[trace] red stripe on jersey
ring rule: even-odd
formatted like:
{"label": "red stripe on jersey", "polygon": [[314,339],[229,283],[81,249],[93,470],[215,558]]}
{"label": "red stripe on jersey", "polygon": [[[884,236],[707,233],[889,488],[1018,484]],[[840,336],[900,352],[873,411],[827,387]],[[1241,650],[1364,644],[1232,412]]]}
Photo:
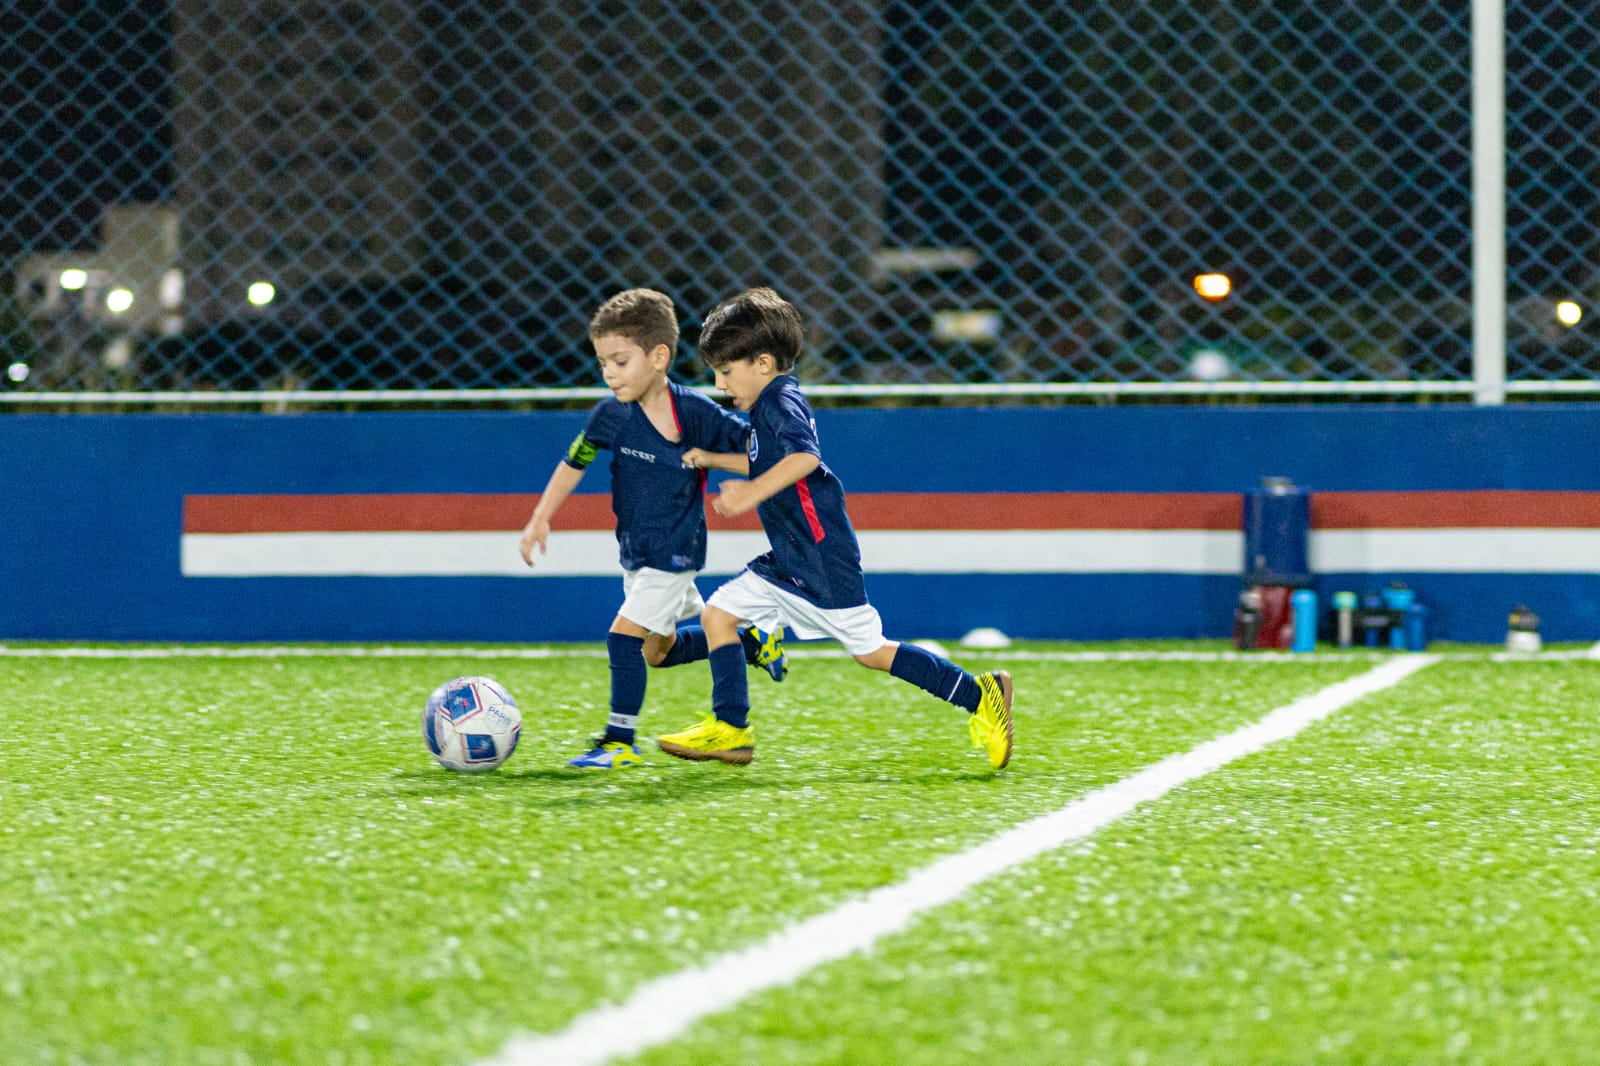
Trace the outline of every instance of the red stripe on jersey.
{"label": "red stripe on jersey", "polygon": [[676,400],[669,389],[668,393],[669,399],[669,409],[672,416],[675,428],[679,436],[680,443],[683,437],[683,429],[678,414],[676,406]]}
{"label": "red stripe on jersey", "polygon": [[[679,418],[675,398],[669,388],[669,408],[678,437],[678,443],[682,443],[684,436],[683,427]],[[708,470],[701,468],[698,472],[699,492],[703,500],[706,492],[708,479]]]}
{"label": "red stripe on jersey", "polygon": [[825,532],[820,522],[806,481],[802,478],[796,485],[803,511],[815,542],[820,544],[825,538]]}

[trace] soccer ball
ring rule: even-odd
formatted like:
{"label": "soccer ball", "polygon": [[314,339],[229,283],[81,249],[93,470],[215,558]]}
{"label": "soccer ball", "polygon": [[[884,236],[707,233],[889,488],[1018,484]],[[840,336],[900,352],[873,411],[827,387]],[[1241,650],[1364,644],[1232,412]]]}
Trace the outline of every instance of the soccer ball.
{"label": "soccer ball", "polygon": [[520,736],[521,714],[515,700],[505,688],[489,677],[465,676],[453,679],[438,687],[429,697],[422,713],[422,731],[429,750],[441,765],[452,770],[470,772],[491,770],[505,762],[515,750]]}

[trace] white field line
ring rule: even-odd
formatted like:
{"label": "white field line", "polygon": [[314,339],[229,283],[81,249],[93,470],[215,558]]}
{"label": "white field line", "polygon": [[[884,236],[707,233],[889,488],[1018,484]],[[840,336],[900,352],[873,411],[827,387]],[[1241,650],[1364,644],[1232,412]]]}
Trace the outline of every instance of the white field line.
{"label": "white field line", "polygon": [[1438,656],[1404,655],[1272,711],[1256,723],[1152,765],[1116,783],[1090,793],[1056,811],[1021,824],[973,848],[938,861],[897,882],[776,933],[762,943],[712,959],[706,964],[644,982],[625,1002],[592,1008],[559,1033],[514,1038],[485,1066],[596,1066],[617,1057],[634,1055],[673,1040],[699,1020],[731,1008],[754,994],[792,983],[816,967],[869,949],[880,939],[906,929],[920,913],[955,900],[977,884],[1092,833],[1182,785],[1298,732],[1361,698],[1381,691],[1439,660]]}
{"label": "white field line", "polygon": [[[436,646],[172,646],[127,648],[115,646],[44,646],[16,647],[0,644],[0,658],[116,659],[219,658],[223,659],[292,658],[445,658],[531,660],[607,657],[604,648],[578,647],[491,648]],[[1390,660],[1395,653],[1374,650],[1304,653],[1281,651],[1167,651],[1153,650],[1052,652],[1044,651],[1010,651],[956,647],[950,650],[950,658],[1030,662],[1222,662],[1291,664],[1300,663],[1377,663]],[[1455,661],[1523,662],[1546,660],[1600,659],[1600,643],[1590,649],[1518,653],[1477,651],[1437,653],[1436,658]],[[838,647],[796,648],[790,645],[786,653],[796,658],[842,659],[850,656]]]}
{"label": "white field line", "polygon": [[1600,659],[1600,642],[1598,642],[1589,648],[1585,654],[1586,658]]}

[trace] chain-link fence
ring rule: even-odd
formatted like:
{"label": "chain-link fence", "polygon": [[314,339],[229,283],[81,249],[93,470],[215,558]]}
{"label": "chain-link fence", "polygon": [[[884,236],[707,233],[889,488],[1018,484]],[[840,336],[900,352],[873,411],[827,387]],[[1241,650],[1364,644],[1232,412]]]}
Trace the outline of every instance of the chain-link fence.
{"label": "chain-link fence", "polygon": [[[1025,0],[765,0],[620,2],[104,0],[8,8],[0,73],[4,93],[1,334],[10,390],[482,390],[595,383],[583,330],[592,308],[617,289],[645,284],[672,294],[688,327],[679,373],[699,381],[692,324],[720,297],[749,284],[773,284],[803,307],[813,342],[803,377],[828,384],[1470,380],[1471,374],[1471,52],[1469,4],[1418,0],[1066,3]],[[1516,6],[1507,33],[1509,377],[1589,378],[1595,367],[1596,234],[1600,232],[1600,20],[1579,0]]]}

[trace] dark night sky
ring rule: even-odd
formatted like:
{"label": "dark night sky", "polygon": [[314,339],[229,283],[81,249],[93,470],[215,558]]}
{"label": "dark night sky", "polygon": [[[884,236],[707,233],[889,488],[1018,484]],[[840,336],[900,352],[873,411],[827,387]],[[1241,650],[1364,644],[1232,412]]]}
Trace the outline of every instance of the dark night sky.
{"label": "dark night sky", "polygon": [[0,17],[0,257],[8,258],[19,250],[93,246],[97,242],[99,218],[108,202],[166,199],[172,182],[170,107],[171,69],[167,3],[162,0],[82,3],[22,3],[5,5]]}
{"label": "dark night sky", "polygon": [[[103,207],[114,202],[167,199],[173,193],[169,0],[33,0],[0,5],[0,262],[26,250],[94,246]],[[1553,217],[1571,219],[1580,231],[1553,242],[1574,260],[1587,264],[1594,202],[1595,146],[1582,132],[1593,121],[1593,105],[1581,92],[1557,99],[1550,87],[1591,81],[1596,32],[1592,26],[1564,25],[1558,37],[1524,13],[1510,18],[1513,41],[1508,127],[1511,137],[1511,251],[1516,262],[1543,233],[1521,205],[1559,205]],[[895,107],[891,89],[888,221],[895,237],[906,243],[938,242],[952,224],[959,232],[966,222],[928,200],[930,183],[906,166],[907,150],[920,144],[928,160],[974,136],[958,119],[908,127],[909,113]],[[928,0],[897,0],[885,6],[891,53],[922,12],[944,10]],[[992,171],[972,179],[982,186],[1004,182]],[[982,189],[984,193],[1004,196],[1008,189]]]}

